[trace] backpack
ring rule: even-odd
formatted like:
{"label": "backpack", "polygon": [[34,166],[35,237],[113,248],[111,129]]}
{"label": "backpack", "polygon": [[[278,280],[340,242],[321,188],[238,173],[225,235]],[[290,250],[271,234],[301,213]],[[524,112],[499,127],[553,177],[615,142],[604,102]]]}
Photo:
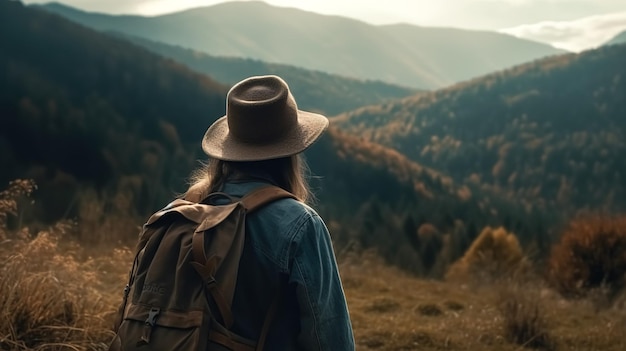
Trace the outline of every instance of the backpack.
{"label": "backpack", "polygon": [[[116,335],[108,351],[197,351],[222,350],[253,351],[262,349],[280,294],[276,296],[266,316],[259,341],[250,340],[237,335],[229,330],[233,324],[231,308],[237,277],[239,263],[245,239],[245,216],[268,203],[281,198],[296,198],[291,193],[274,186],[266,186],[253,191],[239,200],[223,193],[213,193],[200,203],[177,199],[161,210],[152,215],[143,227],[136,249],[136,253],[124,292],[124,297],[118,312],[118,319],[115,326]],[[217,197],[226,197],[231,201],[223,206],[211,204]]]}

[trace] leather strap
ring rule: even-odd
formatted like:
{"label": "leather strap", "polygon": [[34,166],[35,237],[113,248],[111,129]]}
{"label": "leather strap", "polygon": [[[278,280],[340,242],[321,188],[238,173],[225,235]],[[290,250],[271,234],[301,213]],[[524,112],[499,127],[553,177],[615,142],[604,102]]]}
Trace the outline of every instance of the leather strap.
{"label": "leather strap", "polygon": [[215,330],[210,330],[208,339],[213,342],[217,343],[224,346],[230,350],[237,351],[256,351],[254,347],[246,344],[234,341],[230,336]]}
{"label": "leather strap", "polygon": [[223,322],[227,329],[228,328],[232,327],[234,320],[230,306],[228,303],[226,298],[219,287],[218,287],[213,275],[209,271],[207,267],[202,265],[197,262],[191,262],[191,264],[194,268],[199,274],[207,285],[207,288],[219,310]]}
{"label": "leather strap", "polygon": [[246,210],[248,214],[258,209],[264,205],[279,199],[284,198],[292,198],[298,200],[294,195],[287,191],[283,189],[276,186],[269,185],[258,188],[246,195],[240,200]]}
{"label": "leather strap", "polygon": [[[227,329],[231,328],[234,321],[230,304],[215,281],[215,275],[221,262],[215,262],[211,259],[207,259],[204,244],[204,238],[205,232],[197,232],[193,234],[192,245],[192,252],[193,258],[192,265],[208,285],[209,291],[220,312],[224,325]],[[222,333],[213,334],[214,341],[237,350],[245,351],[262,350],[264,346],[266,338],[282,297],[283,291],[286,287],[286,284],[281,284],[277,293],[268,311],[263,324],[261,332],[256,348],[238,343],[234,342],[231,337]],[[239,202],[245,210],[246,214],[250,213],[273,201],[283,198],[290,198],[297,199],[293,194],[279,187],[270,185],[258,188],[245,195]],[[245,346],[245,348],[234,347],[237,345]]]}

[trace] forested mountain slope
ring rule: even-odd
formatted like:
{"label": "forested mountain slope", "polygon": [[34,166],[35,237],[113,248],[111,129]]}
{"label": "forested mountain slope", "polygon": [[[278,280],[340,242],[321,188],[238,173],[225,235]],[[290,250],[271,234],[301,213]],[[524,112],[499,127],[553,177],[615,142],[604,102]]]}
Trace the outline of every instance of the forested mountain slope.
{"label": "forested mountain slope", "polygon": [[522,198],[560,206],[564,209],[578,209],[609,210],[626,209],[626,75],[626,45],[614,45],[587,52],[550,58],[523,65],[448,88],[395,102],[360,109],[340,116],[333,123],[339,127],[364,138],[396,149],[413,160],[446,173],[458,182],[467,181],[502,190],[515,198]]}
{"label": "forested mountain slope", "polygon": [[144,209],[156,207],[156,199],[171,194],[172,187],[183,179],[179,166],[193,162],[195,154],[187,152],[204,133],[197,128],[198,123],[207,124],[224,110],[224,97],[228,88],[179,64],[124,41],[98,33],[41,10],[27,8],[18,2],[3,0],[0,4],[0,32],[14,34],[0,36],[0,114],[2,121],[0,132],[0,162],[3,166],[0,172],[0,180],[3,184],[16,177],[33,177],[41,184],[39,194],[52,202],[47,204],[45,214],[51,218],[60,216],[69,211],[77,189],[84,184],[93,184],[101,188],[119,184],[135,188],[140,207]]}
{"label": "forested mountain slope", "polygon": [[273,64],[257,60],[232,57],[218,57],[182,47],[114,33],[123,37],[154,52],[182,63],[199,72],[208,74],[215,79],[230,86],[243,79],[250,76],[272,74],[279,75],[288,82],[291,90],[298,100],[298,106],[303,109],[312,110],[329,115],[335,115],[355,109],[362,106],[381,103],[391,99],[396,99],[415,94],[417,90],[385,83],[380,81],[360,80],[287,65]]}

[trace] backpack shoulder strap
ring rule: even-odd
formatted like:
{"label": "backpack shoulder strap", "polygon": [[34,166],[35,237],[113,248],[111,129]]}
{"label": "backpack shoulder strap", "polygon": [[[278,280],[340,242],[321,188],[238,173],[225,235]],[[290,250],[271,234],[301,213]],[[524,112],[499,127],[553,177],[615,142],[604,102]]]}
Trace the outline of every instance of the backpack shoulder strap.
{"label": "backpack shoulder strap", "polygon": [[[247,213],[248,214],[260,208],[264,205],[282,198],[290,198],[298,200],[296,196],[285,190],[276,186],[264,186],[253,191],[242,198],[241,202]],[[281,282],[278,287],[278,291],[273,300],[266,314],[262,327],[261,333],[256,345],[255,350],[259,351],[263,349],[271,324],[272,323],[282,299],[284,290],[286,289],[286,279],[281,279]]]}
{"label": "backpack shoulder strap", "polygon": [[291,198],[297,200],[296,196],[289,192],[281,188],[276,186],[268,185],[256,189],[244,196],[240,201],[245,209],[246,209],[246,213],[250,213],[256,210],[269,203],[277,200],[283,198]]}

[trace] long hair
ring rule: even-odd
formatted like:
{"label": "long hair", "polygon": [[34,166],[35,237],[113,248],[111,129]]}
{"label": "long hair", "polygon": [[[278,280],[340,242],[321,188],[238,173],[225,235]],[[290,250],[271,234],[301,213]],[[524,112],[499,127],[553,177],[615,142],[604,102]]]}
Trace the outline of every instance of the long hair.
{"label": "long hair", "polygon": [[188,200],[198,202],[205,198],[209,194],[213,192],[220,191],[225,182],[230,179],[243,178],[249,175],[257,174],[260,172],[267,175],[280,187],[292,193],[301,201],[306,203],[312,200],[312,196],[307,179],[309,170],[303,158],[299,154],[282,158],[260,161],[253,161],[237,162],[212,159],[191,174],[190,186],[184,196]]}

